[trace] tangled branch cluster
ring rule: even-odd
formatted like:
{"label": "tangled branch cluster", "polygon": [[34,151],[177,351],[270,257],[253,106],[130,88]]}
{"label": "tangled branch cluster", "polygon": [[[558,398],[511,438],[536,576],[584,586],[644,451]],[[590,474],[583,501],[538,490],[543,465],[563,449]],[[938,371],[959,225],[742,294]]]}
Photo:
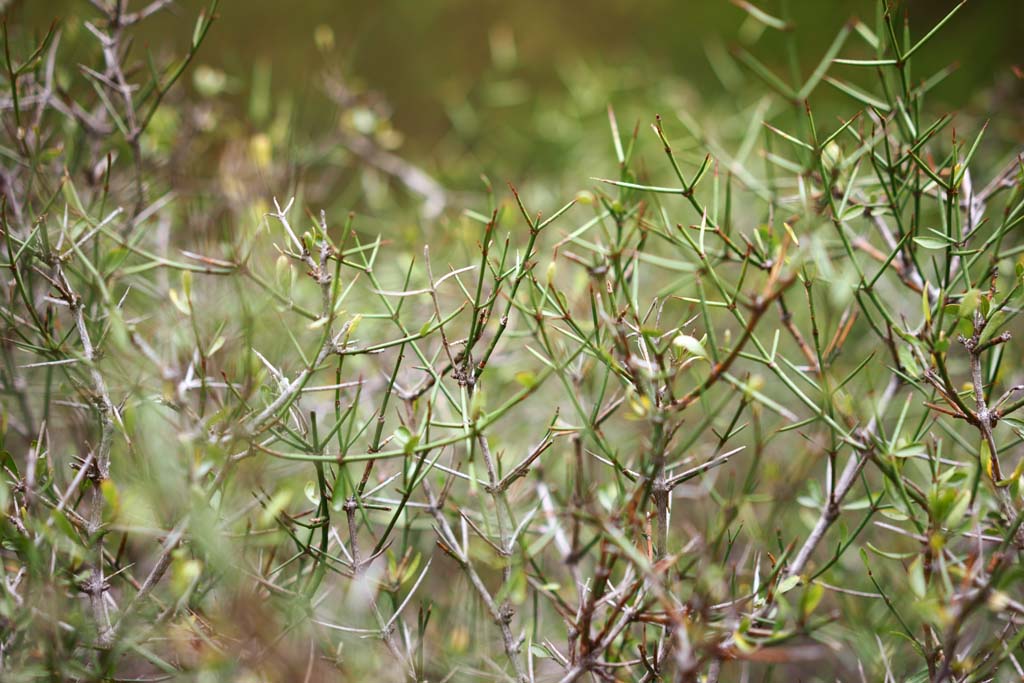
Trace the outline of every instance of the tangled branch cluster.
{"label": "tangled branch cluster", "polygon": [[[24,50],[5,36],[2,305],[3,506],[0,665],[4,679],[149,680],[206,673],[241,680],[352,680],[736,681],[774,670],[806,679],[981,681],[1022,674],[1024,600],[1019,583],[1024,536],[1021,351],[1013,332],[1024,288],[1019,229],[1024,217],[1024,170],[1018,150],[952,129],[952,115],[933,116],[925,98],[948,72],[914,82],[910,60],[957,11],[916,42],[883,10],[874,27],[852,20],[801,84],[789,85],[747,51],[735,56],[781,97],[775,126],[750,120],[737,153],[691,125],[688,147],[659,117],[648,138],[665,151],[660,170],[642,171],[640,131],[624,136],[609,108],[617,173],[546,216],[517,192],[487,192],[462,216],[465,244],[409,255],[361,229],[359,218],[300,211],[303,200],[275,201],[257,223],[200,236],[189,227],[211,202],[179,196],[147,142],[172,86],[198,51],[216,14],[202,13],[186,54],[164,67],[138,65],[130,31],[170,3],[160,0],[136,11],[96,2],[102,18],[89,24],[99,64],[78,69],[89,90],[60,85],[61,31]],[[861,108],[834,124],[816,119],[807,101],[827,84]],[[400,178],[426,176],[364,137],[355,156],[387,159]],[[789,25],[750,6],[752,16],[773,29]],[[750,156],[763,138],[763,167]]]}

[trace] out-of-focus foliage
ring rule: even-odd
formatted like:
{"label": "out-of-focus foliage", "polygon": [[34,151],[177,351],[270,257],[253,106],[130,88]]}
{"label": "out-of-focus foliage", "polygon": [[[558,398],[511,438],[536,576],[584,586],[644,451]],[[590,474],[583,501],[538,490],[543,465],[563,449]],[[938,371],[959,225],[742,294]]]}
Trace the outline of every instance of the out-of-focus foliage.
{"label": "out-of-focus foliage", "polygon": [[[307,38],[324,59],[301,95],[266,61],[234,71],[205,58],[225,21],[216,6],[189,12],[190,30],[150,52],[138,37],[160,31],[171,2],[83,5],[44,34],[5,23],[0,166],[3,284],[0,660],[4,680],[639,680],[1003,680],[1021,672],[1021,588],[1024,371],[1016,319],[1024,286],[1020,74],[1007,69],[985,93],[952,91],[968,108],[955,115],[933,101],[955,71],[923,69],[941,57],[973,58],[958,36],[968,9],[961,4],[920,24],[882,3],[869,18],[838,24],[809,59],[794,41],[807,28],[801,18],[736,1],[742,43],[731,52],[708,42],[709,67],[729,96],[720,100],[644,64],[559,64],[562,88],[531,92],[517,59],[521,34],[501,25],[489,32],[485,78],[445,96],[447,124],[432,155],[406,140],[398,104],[336,65],[340,38],[326,21]],[[506,189],[479,172],[512,168],[522,178]]]}

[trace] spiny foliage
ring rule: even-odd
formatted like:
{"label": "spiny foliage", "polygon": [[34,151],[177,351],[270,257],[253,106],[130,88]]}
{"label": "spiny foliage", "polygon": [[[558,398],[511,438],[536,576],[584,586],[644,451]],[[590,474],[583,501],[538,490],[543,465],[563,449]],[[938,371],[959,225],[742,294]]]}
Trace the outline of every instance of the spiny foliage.
{"label": "spiny foliage", "polygon": [[[132,12],[120,1],[87,24],[93,53],[79,68],[64,62],[59,26],[37,42],[5,32],[3,214],[3,486],[0,664],[4,680],[155,680],[161,677],[254,680],[536,680],[707,681],[767,678],[965,681],[1000,680],[1021,671],[1024,435],[1022,349],[1012,335],[1022,296],[1024,173],[1019,152],[969,119],[967,132],[927,106],[927,96],[949,71],[914,80],[911,59],[957,21],[956,10],[918,38],[882,4],[873,25],[849,21],[818,63],[786,80],[745,49],[734,57],[777,96],[712,130],[685,112],[625,135],[609,107],[613,154],[605,175],[560,208],[533,206],[528,194],[485,189],[459,217],[442,218],[454,235],[414,254],[362,229],[360,218],[307,209],[304,198],[267,204],[259,218],[225,206],[253,200],[232,166],[222,192],[190,186],[174,146],[212,134],[203,110],[170,90],[209,34],[217,6],[199,16],[186,53],[166,63],[131,46],[132,30],[170,4],[159,0]],[[452,201],[441,187],[366,131],[349,130],[338,140],[356,159],[427,197],[430,218]],[[286,191],[269,136],[253,135],[247,158]],[[811,104],[826,86],[842,93],[849,111],[837,121],[816,119]],[[791,31],[791,22],[737,2],[767,30]],[[327,91],[344,113],[361,103],[338,83]]]}

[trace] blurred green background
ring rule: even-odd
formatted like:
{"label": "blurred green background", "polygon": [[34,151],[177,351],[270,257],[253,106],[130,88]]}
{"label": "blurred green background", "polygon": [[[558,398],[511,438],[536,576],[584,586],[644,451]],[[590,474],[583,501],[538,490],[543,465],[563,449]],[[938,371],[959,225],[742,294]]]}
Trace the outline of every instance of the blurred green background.
{"label": "blurred green background", "polygon": [[[396,124],[419,150],[430,150],[432,139],[444,134],[451,125],[445,109],[450,98],[470,92],[491,74],[495,44],[506,35],[514,40],[517,63],[518,90],[506,93],[510,101],[565,89],[564,71],[580,63],[601,69],[624,65],[642,69],[646,78],[685,78],[711,97],[722,90],[706,55],[707,50],[752,38],[743,26],[747,14],[727,0],[678,1],[591,0],[587,2],[444,0],[377,0],[370,2],[319,0],[223,0],[218,7],[219,21],[199,60],[233,75],[246,76],[256,62],[272,63],[279,87],[298,94],[318,86],[310,79],[326,63],[314,40],[317,27],[331,27],[338,49],[330,55],[348,73],[359,77],[394,104]],[[970,57],[956,75],[947,80],[942,93],[958,104],[954,93],[973,92],[1023,60],[1019,33],[1024,25],[1024,3],[1017,0],[973,0],[958,14],[954,29],[939,33],[932,49],[920,59],[925,69]],[[871,0],[764,0],[758,6],[794,21],[804,63],[820,54],[847,18],[856,15],[871,23],[879,4]],[[156,22],[149,21],[141,35],[154,47],[167,48],[186,41],[198,11],[209,3],[198,0],[180,0]],[[82,12],[86,0],[20,0],[12,8],[41,29],[54,18]],[[919,33],[958,4],[950,0],[914,0],[906,3]],[[765,55],[783,53],[772,46],[781,40],[770,32],[763,37]]]}
{"label": "blurred green background", "polygon": [[[657,0],[649,3],[627,0],[483,2],[479,0],[340,2],[325,0],[285,3],[272,0],[225,0],[219,10],[223,18],[214,38],[215,45],[203,56],[231,73],[245,72],[254,61],[268,60],[294,90],[309,87],[309,66],[323,63],[314,44],[315,27],[326,24],[334,30],[345,68],[364,79],[394,103],[398,127],[420,146],[429,148],[431,137],[444,133],[449,125],[445,112],[445,99],[469,92],[491,74],[494,33],[514,36],[521,89],[513,93],[523,98],[567,89],[563,72],[579,62],[597,69],[627,65],[642,70],[648,79],[683,77],[713,97],[722,89],[706,56],[707,49],[753,37],[742,27],[747,14],[727,0]],[[1020,48],[1020,31],[1024,24],[1024,3],[1014,0],[974,0],[958,15],[955,29],[940,34],[934,47],[920,63],[927,70],[970,55],[965,68],[947,82],[945,93],[972,92],[1024,55]],[[794,21],[804,64],[818,57],[850,15],[872,22],[877,1],[768,0],[755,4]],[[918,32],[939,20],[957,3],[950,0],[918,0],[906,3]],[[202,2],[182,2],[178,21],[166,35],[183,36]],[[767,32],[762,55],[783,54],[780,36]]]}
{"label": "blurred green background", "polygon": [[[323,161],[331,170],[341,167],[328,134],[338,126],[339,108],[324,95],[326,73],[370,102],[374,117],[354,123],[374,130],[385,146],[418,165],[454,192],[478,191],[481,172],[500,181],[531,182],[557,193],[575,192],[593,175],[605,174],[612,156],[605,107],[614,105],[624,128],[640,121],[642,141],[655,114],[695,112],[708,123],[772,115],[755,107],[767,88],[730,57],[729,48],[740,44],[789,81],[794,56],[805,78],[844,22],[856,15],[873,27],[881,4],[872,0],[764,0],[757,5],[795,25],[797,55],[790,54],[786,34],[765,29],[729,0],[632,2],[627,0],[482,2],[478,0],[341,2],[329,1],[223,0],[217,10],[219,18],[185,80],[193,96],[204,91],[217,108],[216,122],[226,143],[268,128],[273,118],[283,130],[273,140],[275,162],[286,156],[298,171],[290,179],[263,178],[255,195],[284,194]],[[1022,82],[1011,67],[1024,61],[1018,33],[1024,24],[1024,3],[1019,0],[972,0],[915,60],[915,77],[922,79],[952,62],[960,65],[933,93],[941,108],[970,110],[976,119],[1011,97],[1019,108]],[[157,18],[143,23],[134,49],[148,48],[166,58],[183,53],[197,15],[208,2],[181,0]],[[12,16],[41,32],[56,17],[63,17],[65,50],[92,39],[79,23],[96,13],[85,0],[15,0]],[[917,39],[956,4],[950,0],[911,0],[898,7],[912,16],[911,36]],[[315,199],[344,195],[343,204],[366,213],[375,190],[335,181],[316,175],[325,187]],[[811,96],[819,116],[847,115],[853,102],[824,83]],[[842,76],[871,85],[874,74],[848,67]],[[852,39],[841,54],[868,58],[864,43]],[[668,117],[669,135],[682,132]],[[147,3],[139,0],[129,3],[134,10]],[[214,162],[224,170],[223,153]]]}

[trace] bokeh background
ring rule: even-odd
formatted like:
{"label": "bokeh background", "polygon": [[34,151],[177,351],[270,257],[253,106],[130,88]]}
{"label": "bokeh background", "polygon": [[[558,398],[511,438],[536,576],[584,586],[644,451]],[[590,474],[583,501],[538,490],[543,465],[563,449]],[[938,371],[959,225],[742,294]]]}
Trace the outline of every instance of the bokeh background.
{"label": "bokeh background", "polygon": [[[373,91],[387,120],[390,145],[456,190],[478,189],[478,174],[521,181],[527,177],[544,185],[561,181],[569,168],[578,176],[579,146],[594,144],[593,126],[606,126],[605,105],[610,103],[645,123],[669,106],[686,107],[711,119],[724,99],[726,112],[738,109],[737,94],[751,77],[728,54],[735,44],[750,48],[779,74],[787,74],[793,57],[784,47],[786,35],[763,28],[728,0],[634,2],[629,0],[594,0],[587,2],[439,0],[331,1],[223,0],[217,9],[220,19],[198,58],[189,86],[216,93],[219,107],[231,101],[238,109],[227,115],[236,122],[258,127],[261,107],[269,113],[287,103],[291,152],[299,164],[312,152],[299,149],[336,125],[337,108],[325,104],[323,76],[329,72],[359,92]],[[953,62],[958,68],[932,95],[953,109],[970,108],[982,113],[1000,93],[1020,101],[1020,81],[1011,68],[1024,62],[1020,41],[1024,4],[1016,0],[973,0],[958,14],[954,27],[940,33],[914,66],[922,78]],[[791,0],[762,3],[765,9],[790,20],[796,31],[799,63],[807,70],[820,57],[843,23],[855,15],[872,24],[880,3],[869,0]],[[140,31],[140,41],[157,53],[181,50],[205,1],[183,0]],[[12,3],[16,16],[42,31],[54,17],[82,17],[85,0],[23,0]],[[950,0],[913,0],[904,4],[919,35],[958,3]],[[816,108],[844,97],[831,87],[815,91]],[[253,110],[253,93],[271,100]],[[763,94],[763,85],[750,83],[750,90]]]}

